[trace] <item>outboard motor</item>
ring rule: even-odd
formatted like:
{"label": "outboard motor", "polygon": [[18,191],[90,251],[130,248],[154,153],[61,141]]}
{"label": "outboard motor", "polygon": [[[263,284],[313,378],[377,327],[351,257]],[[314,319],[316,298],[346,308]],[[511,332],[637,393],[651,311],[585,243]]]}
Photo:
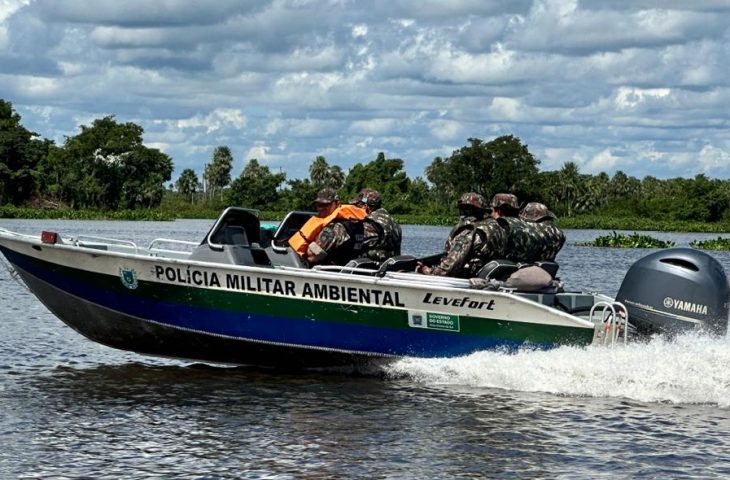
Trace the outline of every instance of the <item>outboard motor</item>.
{"label": "outboard motor", "polygon": [[704,252],[689,248],[673,248],[653,253],[637,261],[630,267],[620,287],[616,300],[623,303],[627,307],[629,321],[641,333],[675,333],[688,330],[699,329],[723,336],[727,330],[728,322],[730,286],[722,266],[715,258]]}

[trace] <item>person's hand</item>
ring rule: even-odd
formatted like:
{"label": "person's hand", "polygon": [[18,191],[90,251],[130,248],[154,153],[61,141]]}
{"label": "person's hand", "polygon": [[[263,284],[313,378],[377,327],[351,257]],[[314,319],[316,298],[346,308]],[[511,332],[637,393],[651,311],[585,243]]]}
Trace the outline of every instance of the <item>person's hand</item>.
{"label": "person's hand", "polygon": [[426,265],[421,262],[417,262],[416,269],[414,270],[418,273],[425,274],[427,275],[431,273],[432,269]]}

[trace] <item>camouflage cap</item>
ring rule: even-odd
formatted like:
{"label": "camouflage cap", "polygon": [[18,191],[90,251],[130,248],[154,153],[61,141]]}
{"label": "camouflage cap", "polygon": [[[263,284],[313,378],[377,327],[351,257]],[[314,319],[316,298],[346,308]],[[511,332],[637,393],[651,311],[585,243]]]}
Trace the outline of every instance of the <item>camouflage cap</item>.
{"label": "camouflage cap", "polygon": [[493,208],[497,208],[506,206],[519,211],[519,203],[517,198],[515,195],[507,193],[498,193],[492,198],[490,206]]}
{"label": "camouflage cap", "polygon": [[326,204],[340,201],[339,197],[336,191],[333,188],[327,187],[320,190],[312,204]]}
{"label": "camouflage cap", "polygon": [[555,215],[550,211],[547,206],[541,203],[537,202],[530,202],[520,211],[519,216],[520,219],[529,221],[538,222],[547,218],[556,219]]}
{"label": "camouflage cap", "polygon": [[350,204],[366,204],[372,208],[377,209],[381,207],[382,201],[380,193],[376,190],[369,188],[363,188],[354,199],[350,200]]}
{"label": "camouflage cap", "polygon": [[477,193],[473,192],[469,192],[462,195],[457,202],[457,206],[464,206],[468,205],[482,210],[486,209],[486,202],[483,196]]}

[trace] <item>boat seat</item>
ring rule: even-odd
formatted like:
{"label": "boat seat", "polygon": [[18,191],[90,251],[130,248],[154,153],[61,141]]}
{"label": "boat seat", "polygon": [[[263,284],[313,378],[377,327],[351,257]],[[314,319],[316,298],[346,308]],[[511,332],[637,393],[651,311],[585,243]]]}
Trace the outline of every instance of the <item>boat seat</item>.
{"label": "boat seat", "polygon": [[259,242],[261,238],[260,224],[257,211],[236,207],[228,207],[218,218],[199,246],[194,249],[190,256],[190,260],[237,265],[273,267],[272,263],[266,250],[262,248]]}
{"label": "boat seat", "polygon": [[277,246],[273,243],[272,243],[264,249],[267,253],[270,260],[273,266],[281,266],[301,268],[309,268],[308,263],[292,249],[288,245],[284,246]]}
{"label": "boat seat", "polygon": [[272,226],[261,226],[260,229],[260,243],[263,248],[269,246],[274,238],[275,230]]}
{"label": "boat seat", "polygon": [[220,231],[220,235],[221,241],[217,242],[224,245],[249,245],[248,238],[245,229],[241,226],[230,225],[225,227]]}
{"label": "boat seat", "polygon": [[306,211],[290,211],[284,218],[274,233],[271,241],[274,251],[284,254],[288,247],[288,239],[300,229],[312,216],[316,216],[316,212]]}
{"label": "boat seat", "polygon": [[493,260],[484,265],[477,274],[477,277],[484,279],[506,280],[510,275],[520,269],[522,265],[508,260],[500,259],[498,260]]}
{"label": "boat seat", "polygon": [[260,240],[260,224],[257,211],[235,207],[228,207],[218,218],[206,236],[201,244],[209,244],[214,248],[224,245],[250,245],[259,244]]}
{"label": "boat seat", "polygon": [[382,277],[388,272],[398,272],[396,271],[414,272],[417,264],[417,259],[411,255],[399,255],[387,259],[381,264],[379,270],[378,268],[377,276]]}
{"label": "boat seat", "polygon": [[539,267],[546,271],[555,280],[560,266],[556,262],[548,261],[539,261],[532,264],[528,263],[518,263],[508,260],[500,259],[498,260],[493,260],[484,265],[477,274],[478,278],[488,279],[505,280],[517,271],[525,267],[534,265]]}

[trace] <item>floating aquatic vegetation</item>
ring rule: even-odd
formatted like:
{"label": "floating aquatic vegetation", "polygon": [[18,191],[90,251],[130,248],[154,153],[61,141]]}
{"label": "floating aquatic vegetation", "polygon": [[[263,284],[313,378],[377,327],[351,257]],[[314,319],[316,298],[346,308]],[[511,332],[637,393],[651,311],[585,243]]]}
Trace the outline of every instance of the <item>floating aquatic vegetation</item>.
{"label": "floating aquatic vegetation", "polygon": [[705,250],[715,250],[730,251],[730,238],[726,238],[718,237],[717,239],[701,240],[703,241],[694,240],[690,242],[690,246],[694,248]]}
{"label": "floating aquatic vegetation", "polygon": [[631,235],[619,234],[614,231],[609,235],[599,237],[592,241],[576,243],[580,246],[605,247],[620,248],[669,248],[674,246],[676,242],[657,239],[647,235],[641,235],[635,232]]}

